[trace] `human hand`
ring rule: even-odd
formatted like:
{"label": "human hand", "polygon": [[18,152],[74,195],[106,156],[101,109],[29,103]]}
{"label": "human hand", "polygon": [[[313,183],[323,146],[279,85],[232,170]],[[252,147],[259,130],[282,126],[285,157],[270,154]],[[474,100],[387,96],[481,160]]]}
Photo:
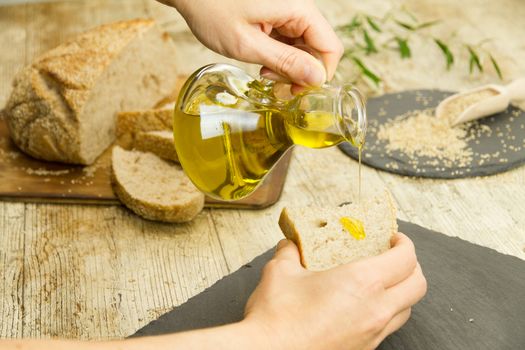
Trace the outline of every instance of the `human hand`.
{"label": "human hand", "polygon": [[[194,34],[207,47],[223,55],[250,63],[262,64],[261,75],[266,78],[281,81],[286,80],[300,86],[318,86],[332,78],[343,52],[343,46],[331,27],[316,7],[313,0],[290,0],[286,1],[274,0],[245,1],[227,0],[159,0],[159,1],[176,7],[183,16]],[[295,44],[304,44],[318,54],[322,64],[310,54],[293,46]]]}
{"label": "human hand", "polygon": [[290,241],[280,241],[274,258],[266,265],[259,285],[248,301],[245,312],[245,322],[251,323],[264,331],[270,349],[375,349],[385,337],[397,330],[408,320],[412,306],[422,298],[426,291],[426,281],[417,260],[413,244],[407,236],[400,233],[393,238],[393,247],[383,254],[321,272],[308,271],[301,266],[298,248]]}

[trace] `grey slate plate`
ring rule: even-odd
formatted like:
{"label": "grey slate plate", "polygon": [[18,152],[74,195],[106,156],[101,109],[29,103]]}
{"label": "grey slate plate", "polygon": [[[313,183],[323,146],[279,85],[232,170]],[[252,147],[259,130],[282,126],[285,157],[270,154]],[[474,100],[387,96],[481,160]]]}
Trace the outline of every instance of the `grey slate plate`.
{"label": "grey slate plate", "polygon": [[[467,142],[473,153],[472,161],[468,165],[451,164],[427,157],[410,157],[401,151],[387,151],[385,141],[378,141],[377,136],[379,126],[396,117],[414,110],[423,110],[436,107],[440,101],[453,93],[435,90],[414,90],[384,95],[369,99],[367,103],[367,113],[369,120],[369,124],[363,156],[363,163],[375,168],[400,175],[434,178],[459,178],[497,174],[525,164],[525,112],[512,106],[502,113],[475,121],[467,132],[473,132],[481,126],[490,128],[491,132],[484,132]],[[354,159],[358,158],[357,149],[345,142],[339,146],[342,151]]]}
{"label": "grey slate plate", "polygon": [[[525,349],[525,261],[455,238],[449,237],[410,223],[399,221],[399,230],[409,235],[415,244],[419,260],[428,282],[428,292],[424,299],[413,308],[412,317],[404,327],[384,341],[379,349],[414,350],[453,350],[483,350]],[[262,266],[274,255],[272,249],[185,303],[142,328],[132,337],[163,334],[224,324],[242,320],[244,304],[258,282]]]}

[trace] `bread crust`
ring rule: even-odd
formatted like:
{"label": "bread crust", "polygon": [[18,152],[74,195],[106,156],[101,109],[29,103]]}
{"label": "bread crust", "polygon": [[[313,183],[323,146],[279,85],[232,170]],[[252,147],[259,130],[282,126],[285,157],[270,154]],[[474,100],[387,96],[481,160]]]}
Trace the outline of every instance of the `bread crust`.
{"label": "bread crust", "polygon": [[51,78],[32,66],[22,70],[15,79],[13,92],[5,108],[5,116],[11,137],[17,146],[33,157],[53,161],[61,161],[69,163],[80,163],[79,152],[78,122],[70,106],[64,102],[64,97],[56,90],[56,85]]}
{"label": "bread crust", "polygon": [[295,243],[299,251],[301,263],[303,267],[307,267],[307,263],[306,263],[303,251],[303,247],[300,234],[295,226],[293,221],[290,216],[286,207],[282,209],[282,211],[280,215],[278,223],[285,237]]}

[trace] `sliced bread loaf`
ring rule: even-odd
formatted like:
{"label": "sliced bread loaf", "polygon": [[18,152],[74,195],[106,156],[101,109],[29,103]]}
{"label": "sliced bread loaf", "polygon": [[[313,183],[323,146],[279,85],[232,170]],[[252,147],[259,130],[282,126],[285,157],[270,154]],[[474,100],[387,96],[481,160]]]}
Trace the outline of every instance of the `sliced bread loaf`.
{"label": "sliced bread loaf", "polygon": [[[365,257],[377,255],[389,249],[392,235],[397,232],[396,207],[389,193],[383,195],[364,200],[361,204],[351,204],[335,208],[318,207],[284,208],[279,219],[279,224],[285,236],[297,245],[300,252],[302,265],[310,270],[317,271],[329,269],[336,266],[354,261]],[[344,227],[341,218],[357,219],[364,225],[365,238],[359,237],[359,233],[353,231],[357,227]]]}
{"label": "sliced bread loaf", "polygon": [[142,132],[137,134],[133,147],[137,150],[145,152],[150,152],[164,159],[170,160],[178,163],[178,159],[174,144],[172,131],[160,130],[162,131],[158,131]]}
{"label": "sliced bread loaf", "polygon": [[104,25],[89,31],[68,42],[61,45],[37,58],[32,64],[21,71],[15,79],[13,92],[6,106],[7,120],[13,140],[25,152],[40,159],[70,163],[91,164],[115,139],[115,115],[117,111],[149,108],[172,91],[177,79],[174,56],[176,51],[173,43],[167,34],[161,32],[152,20],[138,19]]}
{"label": "sliced bread loaf", "polygon": [[127,151],[118,146],[114,146],[112,156],[112,181],[115,193],[123,204],[138,215],[147,219],[168,222],[184,222],[192,220],[204,207],[204,196],[190,181],[179,166],[161,159],[153,154],[136,151]]}

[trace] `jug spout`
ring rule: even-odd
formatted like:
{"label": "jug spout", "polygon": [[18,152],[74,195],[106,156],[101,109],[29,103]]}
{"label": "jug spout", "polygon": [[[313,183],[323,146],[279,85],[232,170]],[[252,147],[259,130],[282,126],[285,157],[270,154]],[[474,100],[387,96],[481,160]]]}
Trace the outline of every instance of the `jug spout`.
{"label": "jug spout", "polygon": [[366,110],[363,98],[357,89],[350,85],[335,87],[327,85],[303,92],[294,99],[294,104],[290,109],[292,117],[288,124],[288,132],[294,144],[314,148],[321,148],[330,147],[346,141],[357,147],[362,147],[365,138],[367,125]]}

